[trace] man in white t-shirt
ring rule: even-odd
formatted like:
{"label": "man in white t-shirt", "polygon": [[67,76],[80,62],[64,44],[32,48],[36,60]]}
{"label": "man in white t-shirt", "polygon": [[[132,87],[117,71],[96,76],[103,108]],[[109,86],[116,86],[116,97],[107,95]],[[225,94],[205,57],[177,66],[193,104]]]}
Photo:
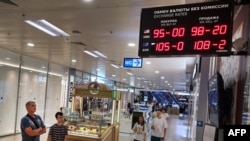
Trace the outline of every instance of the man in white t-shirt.
{"label": "man in white t-shirt", "polygon": [[161,115],[162,114],[161,111],[157,111],[156,114],[157,117],[153,119],[151,128],[152,130],[151,141],[161,141],[165,138],[167,130],[167,126],[168,127],[166,119],[162,118]]}
{"label": "man in white t-shirt", "polygon": [[169,118],[169,115],[170,114],[166,113],[166,109],[164,108],[161,109],[162,115],[161,114],[162,118],[166,119],[167,122]]}

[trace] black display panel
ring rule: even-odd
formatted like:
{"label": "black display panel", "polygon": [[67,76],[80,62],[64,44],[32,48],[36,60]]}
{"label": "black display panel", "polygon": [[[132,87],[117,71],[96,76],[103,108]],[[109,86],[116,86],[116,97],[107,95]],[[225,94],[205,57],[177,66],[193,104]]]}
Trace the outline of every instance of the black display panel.
{"label": "black display panel", "polygon": [[192,55],[213,56],[227,56],[231,54],[232,34],[233,8],[233,2],[219,2],[211,2],[192,4],[180,5],[168,6],[164,7],[146,8],[142,9],[141,16],[140,30],[139,39],[139,50],[138,55],[141,57],[155,57]]}
{"label": "black display panel", "polygon": [[224,91],[224,81],[220,73],[218,72],[212,76],[208,82],[208,118],[210,122],[210,124],[218,128],[221,128],[223,125],[223,120],[225,112],[224,109],[224,103],[226,99],[225,100]]}

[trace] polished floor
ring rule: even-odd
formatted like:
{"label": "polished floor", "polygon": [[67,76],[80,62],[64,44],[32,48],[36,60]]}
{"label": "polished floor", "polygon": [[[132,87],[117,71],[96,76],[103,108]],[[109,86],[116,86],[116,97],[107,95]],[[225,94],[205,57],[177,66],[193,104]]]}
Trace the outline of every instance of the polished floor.
{"label": "polished floor", "polygon": [[[188,121],[187,118],[181,119],[176,115],[170,115],[169,126],[167,132],[167,136],[165,140],[166,141],[191,141],[190,136],[190,129],[188,125]],[[122,117],[121,120],[121,127],[120,132],[119,141],[132,141],[131,119]],[[13,135],[2,137],[0,137],[0,141],[20,141],[21,139],[21,135],[19,134],[15,135]],[[42,135],[41,136],[41,141],[46,141],[48,131],[46,134]],[[150,135],[149,133],[147,141],[150,141]]]}
{"label": "polished floor", "polygon": [[[190,130],[190,126],[188,126],[188,121],[187,117],[182,118],[178,118],[180,117],[176,115],[170,115],[170,118],[168,124],[167,135],[165,141],[192,141],[191,136]],[[120,140],[118,141],[130,141],[132,136],[131,123],[131,119],[125,118],[126,119],[121,119],[122,123],[121,121],[120,136]],[[149,133],[147,140],[148,141],[150,141],[150,135]]]}

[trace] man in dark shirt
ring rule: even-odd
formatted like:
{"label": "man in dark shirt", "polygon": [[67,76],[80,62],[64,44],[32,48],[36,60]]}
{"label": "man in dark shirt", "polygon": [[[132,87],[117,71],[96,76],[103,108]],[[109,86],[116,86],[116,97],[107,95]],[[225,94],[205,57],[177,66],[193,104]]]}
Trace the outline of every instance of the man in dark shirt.
{"label": "man in dark shirt", "polygon": [[65,136],[67,135],[67,131],[68,131],[66,126],[63,125],[64,121],[63,113],[61,112],[57,112],[55,115],[57,122],[58,123],[56,123],[52,126],[50,128],[48,136],[47,141],[65,141]]}
{"label": "man in dark shirt", "polygon": [[21,120],[21,127],[22,141],[40,141],[40,135],[46,133],[46,129],[44,124],[40,116],[33,113],[37,112],[36,111],[36,103],[33,101],[28,101],[26,104],[27,115],[24,116]]}

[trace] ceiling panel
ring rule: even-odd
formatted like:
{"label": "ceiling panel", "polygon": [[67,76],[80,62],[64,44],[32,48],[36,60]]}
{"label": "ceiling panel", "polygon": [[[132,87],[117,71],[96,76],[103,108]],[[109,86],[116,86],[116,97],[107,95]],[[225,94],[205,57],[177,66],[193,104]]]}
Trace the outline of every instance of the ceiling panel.
{"label": "ceiling panel", "polygon": [[[186,57],[178,58],[174,57],[164,58],[143,58],[143,67],[134,69],[123,68],[115,69],[109,64],[114,63],[122,66],[124,57],[138,57],[139,30],[140,22],[140,16],[141,8],[163,6],[180,4],[184,4],[185,0],[95,0],[87,3],[82,0],[48,0],[11,0],[19,6],[15,6],[0,2],[0,48],[6,49],[10,51],[23,54],[27,56],[38,58],[43,60],[69,67],[116,80],[120,82],[129,83],[137,87],[148,86],[154,89],[167,89],[186,90],[186,73],[192,71],[196,57]],[[53,37],[25,23],[24,20],[37,20],[39,19],[45,19],[70,34],[70,37]],[[99,58],[94,58],[84,53],[83,50],[98,50],[108,57],[107,59]],[[26,45],[29,41],[36,45],[31,48]],[[135,47],[129,47],[126,45],[130,42],[135,43]],[[165,81],[168,81],[174,88],[170,88]],[[133,76],[127,75],[127,71],[133,73]],[[151,66],[146,64],[147,60],[151,62]],[[71,62],[72,59],[77,59],[76,63]],[[70,42],[77,42],[82,44],[73,44]],[[116,78],[111,76],[116,73]],[[154,72],[158,70],[158,75]],[[72,32],[77,30],[78,33]],[[97,67],[100,71],[96,71]],[[164,75],[164,79],[160,78]],[[126,77],[126,81],[122,80]]]}

